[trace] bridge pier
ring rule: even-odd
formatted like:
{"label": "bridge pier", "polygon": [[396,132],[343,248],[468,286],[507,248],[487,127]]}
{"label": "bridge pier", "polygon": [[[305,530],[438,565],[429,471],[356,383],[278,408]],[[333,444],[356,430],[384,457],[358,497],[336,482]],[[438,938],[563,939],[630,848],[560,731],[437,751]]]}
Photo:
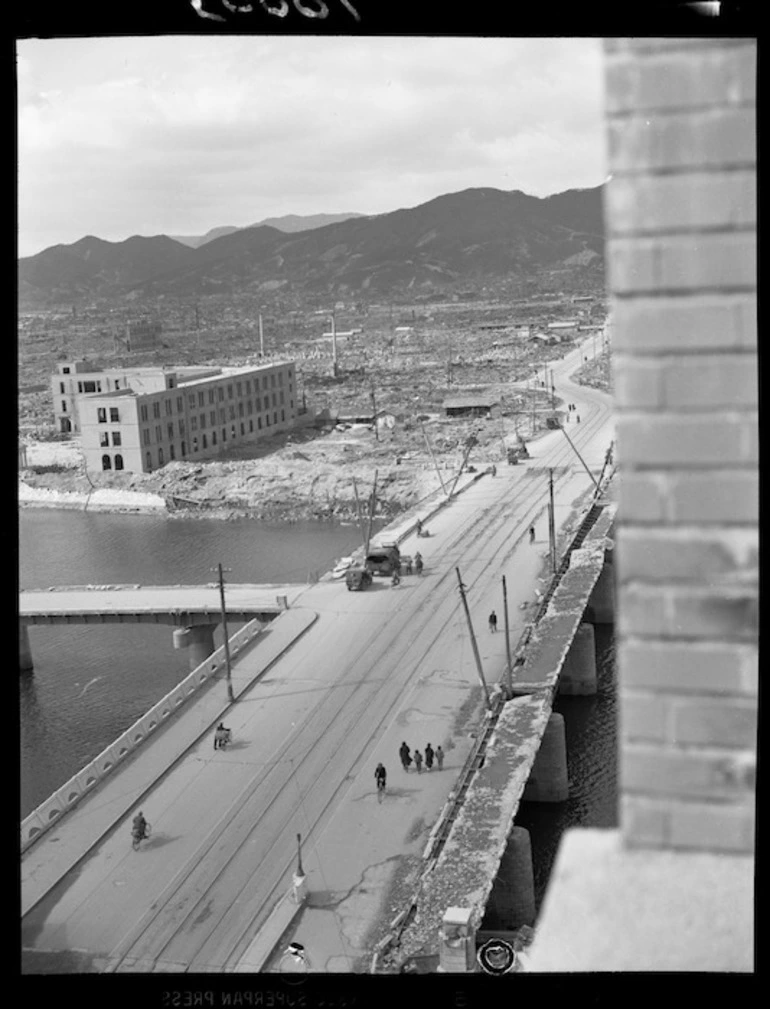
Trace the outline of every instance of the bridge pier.
{"label": "bridge pier", "polygon": [[580,624],[566,657],[559,678],[559,693],[569,695],[594,695],[597,689],[597,680],[594,626],[585,622]]}
{"label": "bridge pier", "polygon": [[188,649],[188,655],[189,667],[191,671],[195,669],[202,663],[215,651],[214,640],[214,634],[217,624],[203,624],[190,627],[176,629],[173,634],[174,649]]}
{"label": "bridge pier", "polygon": [[546,802],[563,802],[569,797],[564,719],[561,714],[551,713],[528,780],[522,795],[523,801]]}
{"label": "bridge pier", "polygon": [[536,913],[533,866],[531,844],[529,832],[524,827],[514,826],[511,831],[490,896],[485,919],[493,919],[489,926],[507,930],[515,930],[525,924],[531,926],[535,923]]}
{"label": "bridge pier", "polygon": [[34,667],[32,657],[27,624],[19,621],[19,668],[20,672],[25,672],[32,671]]}
{"label": "bridge pier", "polygon": [[615,602],[615,591],[614,564],[606,560],[588,602],[585,619],[594,624],[614,624]]}

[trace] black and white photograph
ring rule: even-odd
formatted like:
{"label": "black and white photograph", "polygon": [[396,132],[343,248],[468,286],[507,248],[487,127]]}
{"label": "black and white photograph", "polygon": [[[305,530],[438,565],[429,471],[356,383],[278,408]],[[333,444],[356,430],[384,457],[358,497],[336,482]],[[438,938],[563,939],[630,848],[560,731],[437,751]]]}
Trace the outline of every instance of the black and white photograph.
{"label": "black and white photograph", "polygon": [[[196,990],[169,976],[158,1005],[311,1005],[302,975],[478,975],[489,992],[515,974],[754,974],[759,524],[756,190],[757,36],[719,28],[720,3],[688,4],[711,30],[638,35],[368,33],[362,4],[347,2],[188,3],[185,34],[33,34],[15,39],[17,142],[18,593],[21,967],[22,975],[206,975]],[[261,1002],[251,975],[275,975],[294,1001]]]}

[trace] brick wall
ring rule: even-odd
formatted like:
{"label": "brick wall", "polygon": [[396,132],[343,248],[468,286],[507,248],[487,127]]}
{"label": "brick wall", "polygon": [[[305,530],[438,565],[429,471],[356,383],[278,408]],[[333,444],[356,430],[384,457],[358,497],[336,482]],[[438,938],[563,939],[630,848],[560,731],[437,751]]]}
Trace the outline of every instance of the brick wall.
{"label": "brick wall", "polygon": [[626,845],[745,852],[753,850],[758,666],[757,662],[758,476],[757,393],[755,103],[756,46],[752,39],[607,39],[605,53],[610,183],[605,206],[620,479],[617,561],[622,830]]}

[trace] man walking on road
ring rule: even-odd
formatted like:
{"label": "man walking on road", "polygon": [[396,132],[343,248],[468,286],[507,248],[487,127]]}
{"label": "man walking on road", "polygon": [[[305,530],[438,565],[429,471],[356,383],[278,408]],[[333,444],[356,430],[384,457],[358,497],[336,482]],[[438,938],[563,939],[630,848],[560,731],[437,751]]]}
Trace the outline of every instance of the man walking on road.
{"label": "man walking on road", "polygon": [[411,761],[410,750],[405,741],[403,741],[399,750],[399,754],[403,769],[408,772]]}
{"label": "man walking on road", "polygon": [[413,754],[418,774],[422,772],[422,755],[419,750],[416,749]]}
{"label": "man walking on road", "polygon": [[492,633],[496,632],[497,628],[497,615],[493,609],[489,617],[489,628]]}
{"label": "man walking on road", "polygon": [[534,543],[535,539],[535,530],[534,526],[529,528],[529,540],[530,544]]}
{"label": "man walking on road", "polygon": [[432,748],[430,743],[428,743],[425,748],[425,762],[427,770],[431,770],[432,768],[434,756],[434,751]]}
{"label": "man walking on road", "polygon": [[436,759],[439,771],[443,770],[444,752],[440,744],[438,746],[435,752]]}

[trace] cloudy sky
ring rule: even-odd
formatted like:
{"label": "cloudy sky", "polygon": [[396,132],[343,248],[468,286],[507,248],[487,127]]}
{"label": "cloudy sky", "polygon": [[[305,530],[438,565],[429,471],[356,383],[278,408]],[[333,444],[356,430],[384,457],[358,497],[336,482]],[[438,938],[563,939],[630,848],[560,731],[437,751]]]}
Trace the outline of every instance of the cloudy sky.
{"label": "cloudy sky", "polygon": [[116,242],[135,234],[201,234],[220,225],[246,226],[270,216],[342,212],[379,213],[416,205],[441,194],[473,187],[519,189],[536,196],[601,184],[606,174],[602,111],[601,41],[597,39],[418,38],[180,36],[168,37],[19,40],[17,51],[19,158],[19,254],[25,257],[57,243],[70,243],[89,233]]}

